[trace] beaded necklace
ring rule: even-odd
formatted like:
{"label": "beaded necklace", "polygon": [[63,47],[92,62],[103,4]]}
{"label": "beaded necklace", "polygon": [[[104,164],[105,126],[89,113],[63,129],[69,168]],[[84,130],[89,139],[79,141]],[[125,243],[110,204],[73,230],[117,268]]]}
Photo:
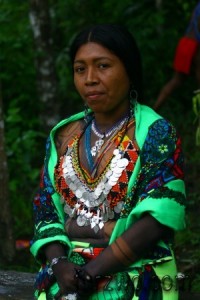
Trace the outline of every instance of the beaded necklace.
{"label": "beaded necklace", "polygon": [[[76,218],[77,224],[80,226],[85,226],[90,225],[92,229],[96,232],[103,227],[105,222],[109,219],[113,219],[115,215],[120,213],[123,207],[123,202],[122,200],[126,193],[126,186],[125,182],[128,182],[128,179],[132,172],[137,156],[137,147],[132,146],[127,138],[124,141],[124,136],[130,122],[127,122],[126,127],[118,133],[114,139],[116,145],[111,159],[105,169],[99,177],[91,181],[90,185],[86,179],[78,157],[79,144],[80,138],[84,132],[75,138],[69,147],[65,155],[61,158],[59,166],[57,170],[58,172],[57,176],[58,176],[57,186],[63,196],[64,208],[65,213],[71,217]],[[123,181],[122,185],[118,185],[119,177]],[[100,160],[104,153],[102,152],[99,158]],[[112,188],[114,193],[111,197],[111,192]],[[129,151],[125,148],[131,146]],[[131,156],[134,155],[133,162]],[[133,150],[133,154],[129,152]],[[82,175],[85,179],[85,182],[82,177]]]}
{"label": "beaded necklace", "polygon": [[[85,139],[84,141],[85,145],[84,149],[85,147],[86,156],[89,168],[91,173],[91,177],[94,177],[95,173],[100,162],[104,154],[110,147],[114,141],[118,136],[119,140],[119,144],[120,144],[122,140],[124,135],[130,126],[133,124],[133,120],[132,119],[129,123],[129,119],[127,116],[117,123],[120,124],[120,128],[117,127],[118,131],[116,133],[116,125],[114,128],[115,130],[112,130],[112,134],[107,142],[105,142],[102,148],[98,151],[98,155],[95,163],[92,155],[90,149],[91,133],[92,123],[90,123],[86,129],[85,134]],[[125,125],[125,128],[123,128],[123,125]],[[100,152],[101,149],[101,154]]]}
{"label": "beaded necklace", "polygon": [[[91,149],[90,151],[92,156],[96,156],[97,154],[101,149],[104,143],[104,139],[110,137],[116,133],[125,123],[129,118],[130,117],[126,116],[121,119],[109,129],[106,132],[102,133],[101,133],[97,127],[95,120],[95,119],[92,120],[91,127],[90,127],[95,135],[100,138],[95,142],[95,144]],[[87,143],[87,146],[89,146],[89,143]],[[86,148],[87,150],[88,152],[88,148]]]}

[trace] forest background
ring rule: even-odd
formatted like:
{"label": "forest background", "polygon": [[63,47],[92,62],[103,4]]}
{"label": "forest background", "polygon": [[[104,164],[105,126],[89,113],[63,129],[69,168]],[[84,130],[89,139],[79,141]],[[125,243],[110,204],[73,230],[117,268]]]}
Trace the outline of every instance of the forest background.
{"label": "forest background", "polygon": [[[68,50],[71,42],[75,34],[86,25],[107,22],[112,22],[125,25],[133,34],[140,48],[143,62],[145,104],[153,106],[160,89],[172,74],[172,62],[176,45],[179,39],[183,35],[197,1],[187,0],[125,0],[121,1],[111,0],[26,0],[0,0],[0,267],[34,272],[37,267],[26,246],[25,241],[29,241],[33,234],[32,201],[39,183],[39,175],[45,152],[45,143],[49,130],[57,121],[83,109],[83,104],[74,89],[71,66],[69,61]],[[186,183],[188,199],[187,228],[176,236],[176,249],[180,265],[183,270],[190,270],[195,276],[193,283],[193,289],[200,289],[200,274],[195,270],[199,267],[200,255],[200,237],[199,233],[200,221],[199,214],[200,210],[199,199],[199,168],[200,164],[199,149],[195,144],[195,133],[197,125],[194,121],[195,117],[192,107],[192,98],[196,85],[195,79],[191,76],[180,89],[173,94],[159,112],[176,126],[182,138],[186,164]]]}

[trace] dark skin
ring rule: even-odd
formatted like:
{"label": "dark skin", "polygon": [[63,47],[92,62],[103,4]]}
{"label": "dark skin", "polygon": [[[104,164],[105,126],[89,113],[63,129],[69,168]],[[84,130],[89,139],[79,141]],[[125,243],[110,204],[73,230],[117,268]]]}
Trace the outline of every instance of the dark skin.
{"label": "dark skin", "polygon": [[[87,263],[83,268],[67,260],[61,260],[52,268],[60,289],[58,293],[55,297],[55,299],[60,299],[62,295],[75,292],[79,294],[80,299],[84,299],[90,295],[95,289],[97,282],[95,278],[98,276],[111,275],[111,269],[113,273],[126,270],[127,264],[122,263],[120,255],[116,255],[113,247],[114,243],[109,246],[96,258]],[[129,264],[133,263],[142,257],[143,253],[151,249],[156,242],[166,236],[170,233],[170,229],[161,224],[148,214],[143,217],[137,223],[124,233],[121,237],[131,245],[130,249],[131,257]],[[45,248],[45,254],[48,261],[51,261],[53,258],[66,255],[67,250],[61,243],[50,243]],[[81,268],[83,271],[82,277],[76,278],[76,270],[80,270]],[[90,275],[91,281],[86,280],[86,275]],[[147,239],[141,239],[141,236],[145,236]],[[110,261],[106,266],[105,261]],[[130,239],[135,242],[130,243]]]}
{"label": "dark skin", "polygon": [[[116,272],[124,270],[131,264],[138,260],[142,256],[143,252],[148,250],[162,238],[168,234],[170,229],[160,223],[150,215],[146,214],[140,220],[121,235],[119,242],[125,245],[130,260],[128,264],[123,262],[123,254],[118,249],[115,242],[108,246],[108,242],[113,228],[112,224],[107,224],[95,235],[90,226],[80,227],[76,229],[77,225],[75,220],[71,219],[67,231],[71,239],[80,240],[83,236],[87,237],[85,240],[93,239],[104,241],[105,249],[101,255],[89,262],[82,268],[77,265],[70,262],[66,259],[61,260],[52,267],[55,276],[59,287],[59,291],[54,299],[60,300],[62,295],[75,292],[79,294],[79,299],[88,299],[89,294],[93,293],[96,287],[97,282],[96,277],[100,275],[109,275],[111,271]],[[95,119],[99,129],[103,132],[111,127],[129,111],[129,101],[128,97],[131,83],[129,79],[124,66],[117,56],[116,56],[107,49],[95,43],[89,43],[80,47],[75,58],[74,67],[74,80],[77,90],[82,98],[93,111]],[[79,131],[84,124],[78,121],[60,132],[57,137],[57,145],[58,157],[64,154],[64,150],[72,135]],[[51,262],[53,258],[66,255],[68,249],[62,244],[55,242],[47,245],[44,249],[45,255],[48,261]],[[80,153],[84,153],[84,146],[81,139],[79,147]],[[126,133],[133,137],[134,129],[133,127]],[[81,163],[85,166],[85,159],[84,155],[80,155]],[[103,166],[101,166],[96,175],[97,177],[101,173]],[[76,277],[76,270],[81,270]],[[92,135],[92,141],[96,137]],[[86,279],[88,274],[90,280]],[[111,146],[111,155],[113,150]]]}
{"label": "dark skin", "polygon": [[74,81],[77,90],[83,100],[93,111],[98,128],[103,132],[111,127],[120,119],[127,114],[129,107],[129,92],[131,83],[124,66],[120,59],[104,47],[96,43],[87,43],[80,47],[76,55],[74,63]]}

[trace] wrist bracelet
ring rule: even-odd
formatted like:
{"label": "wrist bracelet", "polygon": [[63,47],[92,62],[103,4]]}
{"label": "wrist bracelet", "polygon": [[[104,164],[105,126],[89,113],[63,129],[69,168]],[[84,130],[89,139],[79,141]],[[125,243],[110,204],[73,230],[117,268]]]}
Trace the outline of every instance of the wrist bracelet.
{"label": "wrist bracelet", "polygon": [[49,264],[49,268],[51,268],[51,270],[53,266],[57,264],[60,260],[67,260],[67,256],[61,256],[53,258]]}
{"label": "wrist bracelet", "polygon": [[61,300],[77,300],[78,298],[77,297],[77,293],[73,293],[73,294],[62,295]]}

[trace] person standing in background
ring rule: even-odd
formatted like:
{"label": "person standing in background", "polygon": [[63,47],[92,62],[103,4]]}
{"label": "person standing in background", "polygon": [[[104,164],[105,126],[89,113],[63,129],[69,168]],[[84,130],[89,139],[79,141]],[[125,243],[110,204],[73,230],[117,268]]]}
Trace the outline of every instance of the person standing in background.
{"label": "person standing in background", "polygon": [[183,85],[188,76],[193,75],[195,78],[197,86],[194,92],[193,101],[193,109],[196,119],[198,123],[196,135],[196,144],[200,146],[200,46],[200,2],[199,0],[193,11],[191,19],[184,36],[180,38],[180,39],[176,48],[175,54],[173,62],[173,66],[174,72],[172,78],[163,86],[153,107],[157,111],[167,100],[174,91],[182,85]]}

